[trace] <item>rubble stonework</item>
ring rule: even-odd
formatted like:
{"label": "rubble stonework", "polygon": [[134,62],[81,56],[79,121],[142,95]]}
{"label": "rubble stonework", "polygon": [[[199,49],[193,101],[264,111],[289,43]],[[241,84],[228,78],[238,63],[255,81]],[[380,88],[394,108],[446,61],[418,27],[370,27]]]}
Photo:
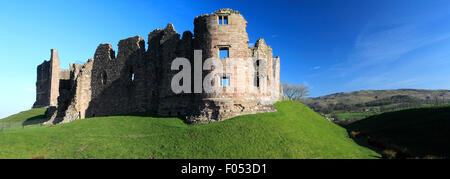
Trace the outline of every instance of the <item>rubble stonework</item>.
{"label": "rubble stonework", "polygon": [[[182,36],[178,34],[172,24],[168,24],[165,29],[156,29],[148,35],[148,49],[145,49],[145,41],[140,35],[119,41],[117,56],[111,44],[99,44],[93,59],[89,59],[85,64],[70,64],[70,70],[59,70],[59,61],[56,50],[52,50],[52,55],[51,59],[38,66],[37,93],[36,102],[33,107],[40,107],[49,106],[47,113],[49,120],[46,124],[57,124],[85,118],[149,111],[153,111],[161,116],[175,116],[184,117],[188,123],[207,123],[219,121],[240,115],[276,111],[273,104],[281,99],[282,95],[280,80],[280,57],[273,58],[271,47],[267,45],[263,39],[259,39],[252,48],[248,44],[249,40],[246,30],[247,22],[239,12],[229,9],[220,9],[214,13],[199,16],[194,19],[194,35],[189,31],[184,32]],[[175,94],[171,88],[172,77],[180,71],[171,70],[171,62],[179,56],[188,59],[194,65],[194,50],[202,50],[202,62],[211,57],[219,59],[219,49],[227,48],[229,52],[229,58],[220,59],[225,67],[223,73],[214,79],[214,84],[219,84],[222,77],[226,76],[233,85],[222,87],[227,90],[210,93],[185,93]],[[259,90],[259,85],[266,86],[268,90]],[[226,19],[227,23],[219,24],[220,19]],[[192,77],[192,91],[194,91],[194,77]],[[210,71],[206,70],[202,73],[204,77]],[[244,89],[236,93],[238,86]],[[237,65],[232,66],[230,60]],[[255,93],[249,89],[257,89]]]}

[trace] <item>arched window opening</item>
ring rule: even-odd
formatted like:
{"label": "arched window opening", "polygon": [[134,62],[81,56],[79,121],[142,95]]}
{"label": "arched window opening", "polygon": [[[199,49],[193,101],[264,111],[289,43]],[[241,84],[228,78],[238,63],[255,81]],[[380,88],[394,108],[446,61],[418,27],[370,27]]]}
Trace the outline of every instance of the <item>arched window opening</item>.
{"label": "arched window opening", "polygon": [[129,78],[132,83],[136,82],[135,81],[136,76],[134,71],[133,68],[130,68],[129,73]]}
{"label": "arched window opening", "polygon": [[105,71],[101,73],[101,78],[100,76],[101,79],[100,80],[103,85],[106,85],[107,83],[108,78],[107,75],[106,71]]}

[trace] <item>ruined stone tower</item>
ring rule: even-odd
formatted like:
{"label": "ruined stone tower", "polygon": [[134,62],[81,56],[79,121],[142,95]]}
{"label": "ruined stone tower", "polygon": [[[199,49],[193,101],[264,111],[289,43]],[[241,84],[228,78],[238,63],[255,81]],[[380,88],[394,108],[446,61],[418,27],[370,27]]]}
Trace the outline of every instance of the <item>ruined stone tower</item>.
{"label": "ruined stone tower", "polygon": [[[135,112],[153,111],[162,116],[177,116],[185,118],[188,123],[206,123],[224,120],[238,115],[277,111],[272,104],[280,100],[282,95],[280,83],[280,61],[279,57],[273,58],[272,50],[262,38],[256,42],[254,47],[248,47],[249,40],[246,30],[247,22],[239,12],[229,9],[220,9],[214,13],[199,16],[194,19],[194,34],[188,31],[184,32],[182,36],[178,34],[172,24],[168,24],[165,29],[156,29],[148,35],[148,49],[145,49],[145,40],[138,36],[119,41],[117,56],[110,44],[100,44],[95,52],[94,57],[84,64],[70,64],[70,70],[59,71],[59,61],[56,50],[52,50],[52,56],[50,62],[45,62],[38,67],[37,100],[34,107],[50,106],[48,111],[49,119],[48,124],[57,124],[90,117],[124,114]],[[188,59],[194,68],[206,70],[200,71],[202,79],[192,78],[192,91],[197,93],[174,93],[171,88],[172,77],[180,71],[171,69],[172,61],[179,56]],[[209,92],[198,88],[195,84],[218,69],[222,69],[220,73],[212,75],[211,85],[224,90]],[[212,66],[208,69],[201,65],[211,58],[218,59],[223,66]],[[201,55],[201,64],[194,63],[194,56]]]}
{"label": "ruined stone tower", "polygon": [[67,79],[67,75],[68,71],[66,70],[60,70],[60,61],[58,55],[57,49],[51,49],[51,56],[49,61],[45,61],[40,65],[39,65],[37,69],[38,73],[36,85],[36,101],[33,106],[33,108],[36,108],[50,106],[57,106],[58,104],[59,91],[60,81],[61,80]]}
{"label": "ruined stone tower", "polygon": [[[194,30],[196,43],[203,53],[203,59],[212,58],[220,59],[224,67],[223,74],[219,74],[215,80],[216,84],[221,85],[223,80],[228,81],[229,85],[224,86],[224,90],[217,93],[207,93],[202,96],[200,115],[192,115],[191,121],[205,121],[227,119],[239,115],[275,111],[272,104],[280,99],[279,64],[279,59],[273,57],[271,48],[266,45],[263,39],[258,40],[254,47],[249,47],[248,43],[249,39],[246,30],[247,22],[239,12],[229,9],[221,9],[212,14],[199,16],[194,20],[195,28]],[[270,90],[263,92],[259,87],[266,86]],[[224,52],[225,56],[220,55]]]}

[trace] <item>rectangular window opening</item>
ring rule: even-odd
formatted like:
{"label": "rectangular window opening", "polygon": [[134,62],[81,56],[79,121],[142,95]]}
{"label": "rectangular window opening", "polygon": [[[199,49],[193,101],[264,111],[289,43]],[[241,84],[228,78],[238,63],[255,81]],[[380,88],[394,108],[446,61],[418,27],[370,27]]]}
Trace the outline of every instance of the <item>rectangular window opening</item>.
{"label": "rectangular window opening", "polygon": [[256,87],[258,87],[259,89],[260,85],[260,79],[258,74],[256,77]]}
{"label": "rectangular window opening", "polygon": [[228,16],[223,16],[223,24],[227,25],[228,23]]}
{"label": "rectangular window opening", "polygon": [[219,22],[217,22],[221,25],[227,25],[228,23],[228,16],[219,16],[218,19],[219,17]]}
{"label": "rectangular window opening", "polygon": [[255,86],[259,88],[260,86],[260,76],[259,72],[260,68],[261,60],[256,60],[255,73],[256,71],[255,78]]}
{"label": "rectangular window opening", "polygon": [[226,47],[222,48],[219,49],[220,53],[220,59],[229,58],[229,48],[224,48]]}
{"label": "rectangular window opening", "polygon": [[224,86],[230,86],[230,81],[229,77],[222,77],[222,83],[221,81],[222,86],[226,87]]}

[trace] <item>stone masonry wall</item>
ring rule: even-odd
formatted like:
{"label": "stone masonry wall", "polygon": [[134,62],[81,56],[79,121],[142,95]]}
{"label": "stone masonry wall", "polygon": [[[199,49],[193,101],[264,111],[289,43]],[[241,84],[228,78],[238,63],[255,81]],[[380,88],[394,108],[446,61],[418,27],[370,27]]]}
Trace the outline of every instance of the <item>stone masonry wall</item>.
{"label": "stone masonry wall", "polygon": [[38,108],[48,106],[50,105],[50,98],[49,100],[50,92],[50,61],[45,61],[37,67],[37,72],[36,93],[36,100],[33,106],[33,108]]}
{"label": "stone masonry wall", "polygon": [[[277,111],[272,104],[281,99],[280,72],[280,57],[273,58],[272,48],[261,39],[256,42],[255,47],[248,47],[249,40],[246,30],[247,22],[239,12],[229,9],[222,9],[212,14],[198,16],[194,21],[194,34],[188,31],[181,35],[177,33],[173,25],[169,24],[163,29],[154,30],[148,36],[148,49],[145,49],[145,41],[140,35],[119,41],[117,57],[111,44],[100,44],[95,52],[94,57],[84,64],[70,64],[70,70],[59,70],[59,60],[56,50],[52,50],[52,57],[49,62],[45,62],[38,67],[37,96],[35,107],[51,106],[47,113],[49,120],[47,124],[58,124],[86,118],[148,111],[152,111],[162,116],[177,116],[185,118],[187,123],[206,123],[224,120],[238,115]],[[229,48],[229,58],[220,59],[224,65],[223,73],[214,77],[213,85],[221,85],[221,77],[229,77],[231,85],[222,87],[225,91],[210,93],[203,92],[199,94],[175,94],[171,89],[171,83],[173,76],[177,74],[179,70],[171,70],[171,62],[179,56],[188,59],[193,66],[194,50],[201,50],[203,63],[208,58],[219,58],[219,49]],[[219,24],[219,19],[227,18],[227,24]],[[204,78],[211,70],[202,72]],[[194,77],[192,77],[192,91],[194,91]],[[263,86],[267,86],[267,90],[263,90]],[[194,70],[192,66],[192,76]]]}

